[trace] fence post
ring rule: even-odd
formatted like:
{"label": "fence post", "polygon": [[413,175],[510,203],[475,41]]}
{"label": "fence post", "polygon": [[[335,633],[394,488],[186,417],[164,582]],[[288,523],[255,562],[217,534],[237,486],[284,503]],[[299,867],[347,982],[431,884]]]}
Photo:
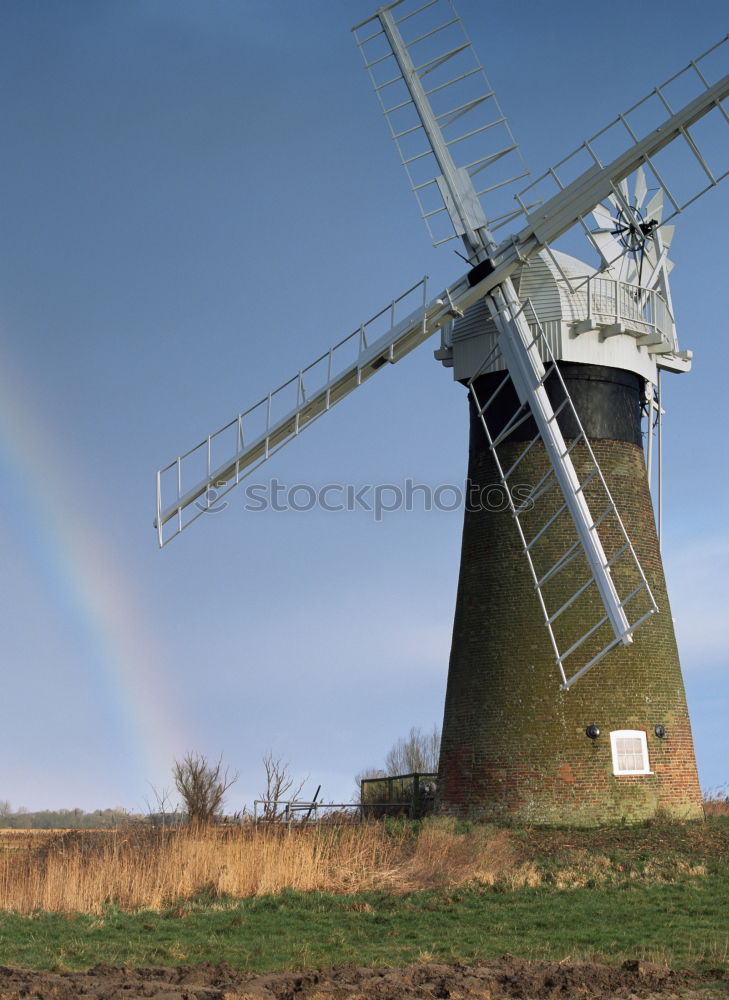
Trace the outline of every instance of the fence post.
{"label": "fence post", "polygon": [[592,292],[591,279],[592,278],[588,277],[587,284],[587,311],[586,318],[588,323],[592,323],[592,317],[593,313],[592,304]]}
{"label": "fence post", "polygon": [[419,773],[415,773],[413,776],[413,789],[412,793],[413,803],[413,818],[419,818],[420,812],[420,794]]}

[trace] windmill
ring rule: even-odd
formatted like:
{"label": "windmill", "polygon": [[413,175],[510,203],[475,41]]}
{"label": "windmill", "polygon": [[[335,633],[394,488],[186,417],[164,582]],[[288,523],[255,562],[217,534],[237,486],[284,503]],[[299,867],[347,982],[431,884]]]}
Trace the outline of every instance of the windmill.
{"label": "windmill", "polygon": [[[450,0],[397,0],[354,28],[356,40],[434,244],[460,237],[468,270],[459,280],[433,297],[425,278],[282,385],[158,473],[156,523],[160,544],[166,544],[272,455],[366,381],[440,330],[438,358],[468,390],[471,418],[469,483],[476,488],[465,514],[461,567],[444,720],[439,792],[441,809],[454,813],[580,823],[641,818],[661,807],[686,816],[700,815],[700,799],[688,716],[658,548],[641,440],[641,405],[652,415],[660,371],[688,371],[692,355],[678,348],[668,285],[668,221],[724,176],[699,148],[693,131],[697,123],[725,126],[729,77],[716,70],[729,49],[727,38],[648,95],[552,169],[511,197],[525,175],[517,144]],[[572,230],[582,230],[599,259],[598,269],[551,246]],[[674,182],[668,148],[679,147],[696,172],[687,188],[684,161]],[[490,488],[497,485],[507,504],[499,513],[487,503]]]}

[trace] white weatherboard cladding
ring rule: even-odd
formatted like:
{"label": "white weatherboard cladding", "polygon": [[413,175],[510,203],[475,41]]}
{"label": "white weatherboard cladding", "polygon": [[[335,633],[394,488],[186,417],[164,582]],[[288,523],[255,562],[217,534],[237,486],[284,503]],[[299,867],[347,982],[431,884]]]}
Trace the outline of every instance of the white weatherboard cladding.
{"label": "white weatherboard cladding", "polygon": [[[655,356],[637,344],[635,333],[625,333],[604,337],[602,329],[578,333],[576,326],[587,317],[587,295],[584,278],[598,274],[586,264],[563,253],[552,251],[553,259],[544,251],[532,259],[517,272],[514,281],[521,301],[530,300],[554,357],[558,360],[613,367],[635,372],[650,382],[656,382]],[[453,374],[455,380],[468,380],[476,374],[505,370],[506,366],[496,348],[496,330],[484,300],[469,308],[464,317],[455,321],[452,328]],[[576,286],[582,284],[581,288],[571,292],[565,276]],[[600,325],[604,329],[610,317],[600,315]]]}
{"label": "white weatherboard cladding", "polygon": [[[534,257],[523,265],[515,283],[522,303],[529,299],[536,314],[542,324],[554,320],[578,318],[573,313],[573,307],[569,297],[562,294],[561,289],[565,282],[555,281],[555,275],[559,277],[549,256],[545,253]],[[570,266],[572,259],[562,254],[554,254],[559,260],[560,265],[568,278],[578,279],[586,276],[587,272],[583,264],[579,273],[575,268]]]}

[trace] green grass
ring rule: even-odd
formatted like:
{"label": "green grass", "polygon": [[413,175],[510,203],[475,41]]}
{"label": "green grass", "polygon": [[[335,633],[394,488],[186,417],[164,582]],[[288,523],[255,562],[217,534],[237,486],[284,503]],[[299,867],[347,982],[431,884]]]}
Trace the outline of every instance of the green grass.
{"label": "green grass", "polygon": [[276,896],[235,901],[198,899],[160,912],[126,913],[111,907],[101,916],[38,913],[30,916],[0,913],[0,964],[39,969],[86,969],[102,962],[140,966],[223,961],[253,971],[347,963],[370,965],[400,965],[430,957],[443,961],[480,961],[508,953],[527,958],[618,961],[638,957],[703,971],[726,968],[729,949],[729,877],[727,873],[660,886],[642,885],[560,891],[544,888],[509,891],[473,890],[422,892],[402,895],[365,893],[348,896],[286,892]]}
{"label": "green grass", "polygon": [[225,962],[255,972],[304,966],[361,965],[400,965],[424,960],[463,961],[489,960],[507,953],[528,959],[622,961],[629,958],[642,958],[703,973],[729,976],[729,816],[719,816],[703,824],[654,823],[622,830],[510,830],[520,864],[533,865],[537,887],[509,888],[506,880],[494,886],[404,893],[364,892],[348,895],[286,891],[277,895],[239,900],[201,896],[177,902],[164,910],[127,912],[110,905],[101,915],[36,912],[27,916],[0,910],[0,964],[34,969],[81,970],[103,963],[138,966]]}

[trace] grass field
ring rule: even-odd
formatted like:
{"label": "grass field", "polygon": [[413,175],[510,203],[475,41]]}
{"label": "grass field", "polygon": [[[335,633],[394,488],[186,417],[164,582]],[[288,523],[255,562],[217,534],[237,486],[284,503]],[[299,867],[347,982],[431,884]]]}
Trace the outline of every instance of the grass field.
{"label": "grass field", "polygon": [[1,915],[2,964],[36,968],[85,969],[104,962],[116,965],[164,965],[222,961],[254,971],[307,966],[330,966],[338,963],[392,965],[431,960],[464,961],[494,958],[507,953],[531,959],[617,961],[639,957],[678,968],[726,970],[729,945],[729,918],[726,902],[729,880],[720,885],[677,883],[669,887],[645,886],[559,890],[524,888],[505,893],[474,889],[409,893],[398,897],[386,892],[343,895],[286,891],[278,895],[237,901],[199,899],[185,905],[130,914],[111,907],[99,916],[70,914]]}
{"label": "grass field", "polygon": [[657,823],[638,828],[578,831],[457,826],[450,821],[294,830],[212,830],[208,832],[74,833],[0,837],[0,964],[40,968],[88,968],[101,962],[136,965],[226,961],[253,971],[337,963],[396,964],[418,961],[488,959],[508,952],[525,958],[621,960],[641,957],[675,967],[726,970],[729,957],[729,816],[715,816],[703,824]]}

